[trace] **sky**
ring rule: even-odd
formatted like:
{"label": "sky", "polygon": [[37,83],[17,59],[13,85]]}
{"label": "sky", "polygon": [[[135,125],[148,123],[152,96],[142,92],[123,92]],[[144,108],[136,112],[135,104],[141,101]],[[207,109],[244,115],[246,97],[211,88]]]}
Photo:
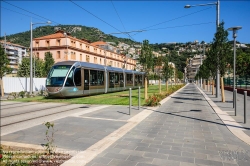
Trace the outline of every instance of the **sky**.
{"label": "sky", "polygon": [[[199,1],[200,0],[187,1],[175,0],[177,1],[165,0],[157,1],[149,0],[145,1],[141,0],[133,1],[110,0],[88,1],[83,0],[45,1],[21,1],[1,0],[1,36],[24,32],[30,30],[30,22],[34,23],[33,29],[46,24],[34,24],[37,23],[44,23],[51,20],[53,26],[61,24],[66,25],[80,25],[97,28],[107,34],[111,34],[115,36],[125,38],[129,38],[137,42],[141,42],[148,39],[150,44],[159,43],[170,43],[174,42],[181,43],[192,42],[196,40],[208,43],[212,42],[216,28],[216,5],[197,6],[186,9],[184,5],[193,5],[213,3],[217,0]],[[220,5],[219,20],[225,22],[224,27],[226,29],[235,26],[242,26],[242,29],[238,31],[236,40],[242,43],[250,43],[250,0],[220,0]],[[233,41],[232,33],[230,30],[228,39]],[[123,32],[131,32],[126,34]],[[113,33],[121,33],[119,34],[112,34]]]}

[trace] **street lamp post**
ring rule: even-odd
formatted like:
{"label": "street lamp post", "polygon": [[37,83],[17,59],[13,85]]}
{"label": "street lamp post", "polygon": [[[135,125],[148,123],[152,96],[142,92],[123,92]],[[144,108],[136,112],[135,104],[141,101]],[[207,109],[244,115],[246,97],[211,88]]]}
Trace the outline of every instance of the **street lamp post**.
{"label": "street lamp post", "polygon": [[[237,30],[241,29],[243,27],[239,26],[234,27],[228,28],[229,31],[233,31],[234,45],[234,58],[233,73],[233,93],[235,93],[235,74],[236,68],[235,70],[236,62],[236,44]],[[233,107],[235,107],[235,94],[233,94]]]}
{"label": "street lamp post", "polygon": [[33,70],[32,72],[33,65],[32,67],[33,63],[32,65],[33,50],[33,33],[32,35],[33,31],[33,25],[38,24],[49,24],[52,22],[48,21],[45,23],[32,23],[31,21],[30,26],[31,35],[30,46],[30,95],[32,94],[33,90]]}
{"label": "street lamp post", "polygon": [[66,37],[66,43],[67,51],[65,51],[66,56],[65,59],[66,61],[68,54],[69,56],[68,49],[67,38],[68,36],[66,32],[64,32],[64,36]]}
{"label": "street lamp post", "polygon": [[[183,8],[188,8],[192,7],[201,6],[216,5],[216,33],[219,26],[219,22],[220,8],[220,4],[219,0],[216,1],[218,2],[204,4],[192,5],[187,5]],[[216,98],[220,97],[219,96],[218,93],[219,95],[219,89],[220,81],[219,77],[220,79],[219,74],[219,67],[217,66],[216,81]],[[216,60],[219,61],[219,59]]]}

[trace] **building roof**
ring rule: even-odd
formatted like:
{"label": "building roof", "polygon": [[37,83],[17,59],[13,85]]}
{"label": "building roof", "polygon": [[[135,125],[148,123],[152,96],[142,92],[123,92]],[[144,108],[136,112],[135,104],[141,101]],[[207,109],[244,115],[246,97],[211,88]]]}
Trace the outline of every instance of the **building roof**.
{"label": "building roof", "polygon": [[[9,42],[6,41],[6,44],[15,46],[23,48],[27,48],[24,46],[20,45]],[[5,41],[3,40],[0,41],[2,43],[0,44],[5,44]]]}
{"label": "building roof", "polygon": [[[57,31],[53,34],[51,34],[49,35],[36,38],[35,39],[35,40],[48,39],[61,38],[66,37],[64,35],[64,31],[60,30],[58,31]],[[67,33],[68,37],[70,37],[70,35],[71,34]]]}
{"label": "building roof", "polygon": [[96,46],[104,45],[108,45],[108,43],[102,41],[99,41],[91,43],[91,45]]}

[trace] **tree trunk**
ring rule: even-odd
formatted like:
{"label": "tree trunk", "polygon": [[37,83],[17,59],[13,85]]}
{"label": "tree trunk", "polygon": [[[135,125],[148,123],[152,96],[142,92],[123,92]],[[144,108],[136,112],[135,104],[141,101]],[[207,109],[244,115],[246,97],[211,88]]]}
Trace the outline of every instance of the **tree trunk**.
{"label": "tree trunk", "polygon": [[209,86],[210,82],[211,81],[207,80],[207,90],[209,93]]}
{"label": "tree trunk", "polygon": [[145,90],[144,95],[145,101],[147,98],[147,87],[148,89],[147,84],[147,78],[145,76],[145,82],[144,80],[145,86]]}
{"label": "tree trunk", "polygon": [[224,84],[223,77],[221,77],[221,92],[222,102],[225,102],[225,98],[224,89]]}
{"label": "tree trunk", "polygon": [[159,93],[161,93],[161,79],[159,79]]}
{"label": "tree trunk", "polygon": [[168,92],[168,80],[166,78],[166,92]]}
{"label": "tree trunk", "polygon": [[214,95],[214,78],[212,81],[212,95]]}
{"label": "tree trunk", "polygon": [[1,77],[0,80],[0,86],[1,90],[0,88],[1,92],[1,96],[3,97],[4,96],[4,92],[3,81]]}

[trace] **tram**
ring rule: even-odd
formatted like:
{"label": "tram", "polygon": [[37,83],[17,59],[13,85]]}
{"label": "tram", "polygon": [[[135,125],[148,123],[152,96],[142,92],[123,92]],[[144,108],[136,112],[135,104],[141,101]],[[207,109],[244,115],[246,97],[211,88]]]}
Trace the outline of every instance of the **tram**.
{"label": "tram", "polygon": [[51,70],[48,74],[46,81],[46,91],[50,97],[56,97],[60,98],[86,96],[94,94],[106,93],[126,90],[130,88],[135,89],[139,87],[144,87],[144,81],[145,73],[136,71],[123,69],[109,66],[105,66],[86,62],[74,61],[65,61],[61,62],[58,62],[52,66]]}

